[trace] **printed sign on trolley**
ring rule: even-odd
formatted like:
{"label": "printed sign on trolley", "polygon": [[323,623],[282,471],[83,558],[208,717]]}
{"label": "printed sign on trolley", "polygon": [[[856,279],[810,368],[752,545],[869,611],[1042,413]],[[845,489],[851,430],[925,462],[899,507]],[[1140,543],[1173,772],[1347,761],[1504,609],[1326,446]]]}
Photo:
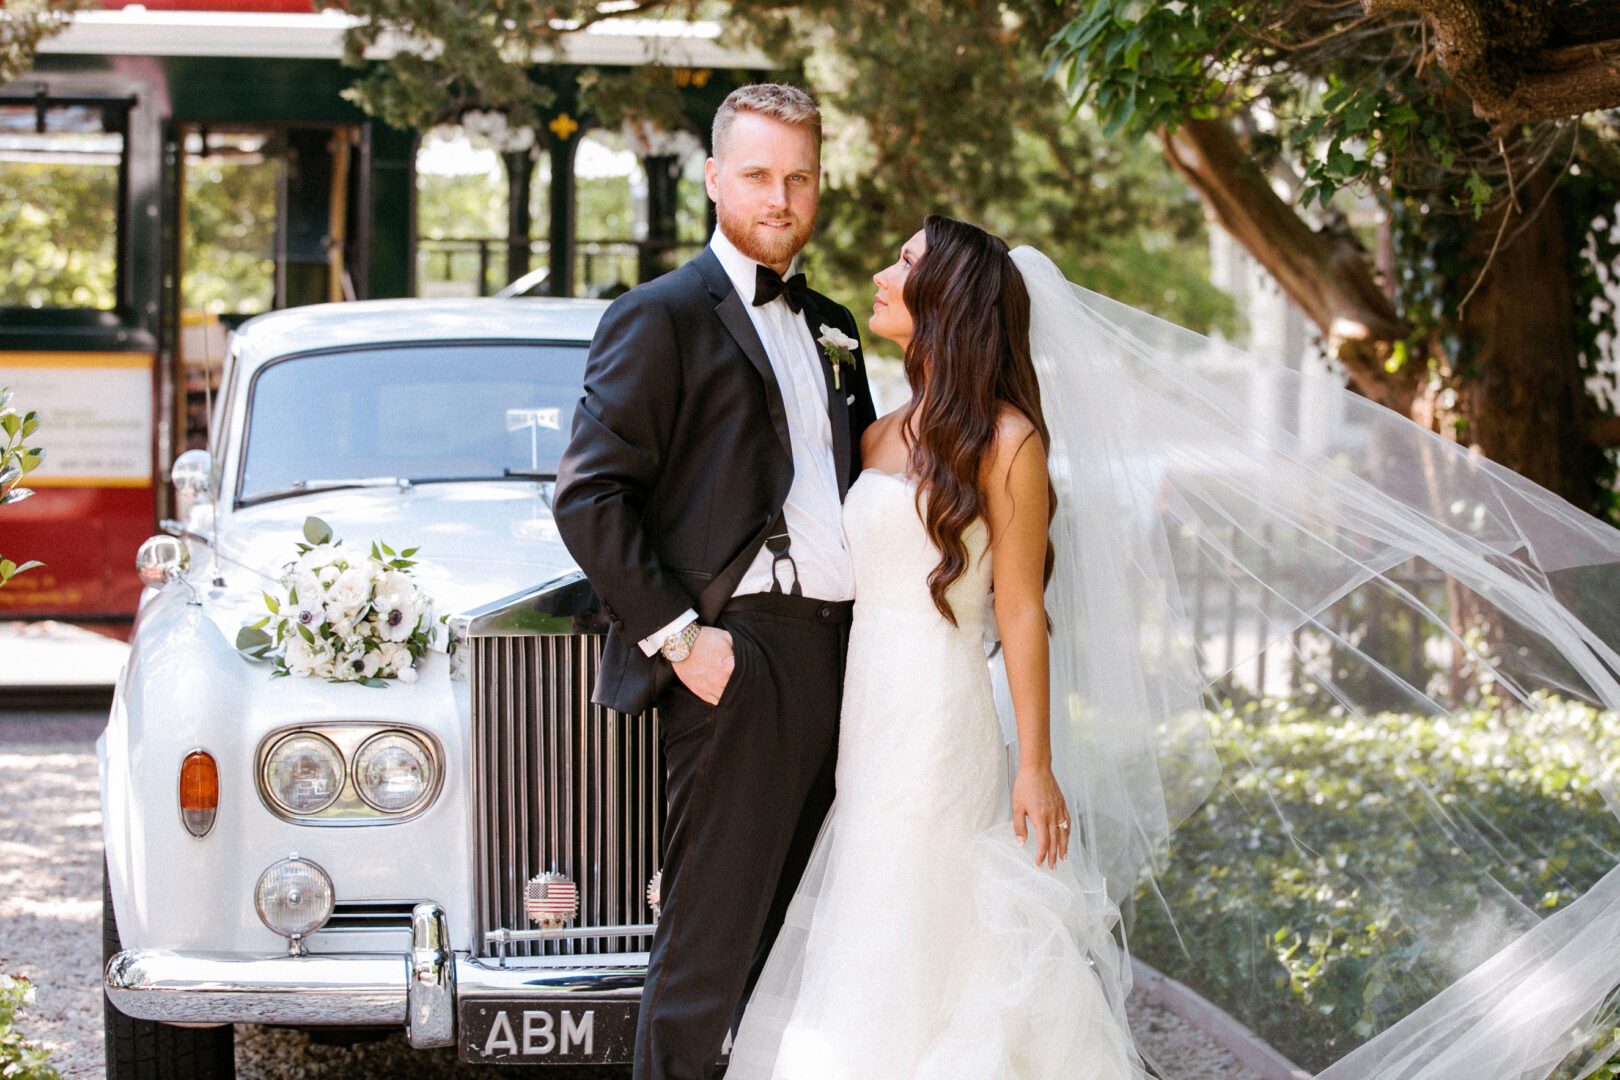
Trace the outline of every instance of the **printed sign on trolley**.
{"label": "printed sign on trolley", "polygon": [[37,412],[41,425],[29,444],[45,448],[44,462],[25,480],[36,496],[0,510],[0,554],[17,560],[40,559],[47,565],[14,578],[0,594],[0,617],[41,616],[132,616],[140,592],[131,561],[138,544],[154,531],[154,356],[148,353],[82,352],[0,352],[0,384],[12,389],[12,409]]}

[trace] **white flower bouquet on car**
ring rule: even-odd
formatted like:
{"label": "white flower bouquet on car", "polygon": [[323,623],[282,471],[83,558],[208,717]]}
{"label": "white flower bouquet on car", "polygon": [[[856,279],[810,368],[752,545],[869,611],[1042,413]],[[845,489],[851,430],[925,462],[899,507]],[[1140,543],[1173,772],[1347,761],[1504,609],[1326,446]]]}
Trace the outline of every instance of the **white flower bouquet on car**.
{"label": "white flower bouquet on car", "polygon": [[415,547],[397,552],[382,542],[374,542],[368,555],[344,547],[321,518],[309,517],[304,526],[305,543],[297,544],[298,557],[286,565],[280,579],[281,595],[263,594],[270,615],[239,631],[236,648],[251,660],[270,660],[276,676],[314,677],[384,688],[389,677],[409,684],[417,679],[415,664],[433,642],[432,602],[411,577]]}

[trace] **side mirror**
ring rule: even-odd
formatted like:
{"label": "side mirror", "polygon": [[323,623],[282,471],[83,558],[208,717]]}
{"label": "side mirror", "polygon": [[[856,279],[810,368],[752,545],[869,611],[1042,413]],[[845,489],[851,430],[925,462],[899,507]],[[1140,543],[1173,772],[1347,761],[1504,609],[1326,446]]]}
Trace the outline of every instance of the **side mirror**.
{"label": "side mirror", "polygon": [[176,518],[183,523],[189,516],[191,509],[199,498],[206,498],[210,492],[211,456],[207,450],[193,449],[184,452],[175,459],[171,467],[171,477],[176,493]]}
{"label": "side mirror", "polygon": [[137,575],[144,584],[153,588],[160,588],[179,577],[189,566],[190,559],[188,549],[182,540],[166,535],[155,535],[144,541],[138,550],[135,561]]}

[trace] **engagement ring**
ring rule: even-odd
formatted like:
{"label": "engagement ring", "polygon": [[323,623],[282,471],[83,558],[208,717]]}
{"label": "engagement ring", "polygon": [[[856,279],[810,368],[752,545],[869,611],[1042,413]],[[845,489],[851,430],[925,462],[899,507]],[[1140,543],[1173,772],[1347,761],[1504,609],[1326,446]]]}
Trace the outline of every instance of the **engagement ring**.
{"label": "engagement ring", "polygon": [[1060,822],[1057,827],[1061,829],[1067,829],[1071,826],[1069,822],[1065,821],[1066,822]]}

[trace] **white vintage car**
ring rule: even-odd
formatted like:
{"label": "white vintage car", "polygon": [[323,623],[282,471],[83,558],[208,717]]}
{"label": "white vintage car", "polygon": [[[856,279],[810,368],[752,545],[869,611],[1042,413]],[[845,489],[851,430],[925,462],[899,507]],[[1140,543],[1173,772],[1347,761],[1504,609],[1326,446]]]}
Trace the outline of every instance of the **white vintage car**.
{"label": "white vintage car", "polygon": [[[589,704],[602,626],[595,598],[558,537],[549,508],[554,473],[580,392],[585,353],[604,302],[496,300],[384,301],[300,308],[253,318],[232,338],[213,419],[211,452],[191,451],[174,464],[179,518],[142,548],[137,567],[148,584],[106,731],[98,746],[106,857],[106,1033],[110,1077],[233,1076],[231,1024],[242,1022],[316,1028],[403,1029],[415,1047],[457,1044],[464,1060],[522,1063],[627,1061],[655,912],[663,790],[656,715],[624,716]],[[277,677],[236,650],[239,629],[260,619],[309,517],[319,517],[349,546],[419,547],[414,575],[447,621],[447,649],[423,656],[414,683],[390,679],[384,689],[307,677]]]}

